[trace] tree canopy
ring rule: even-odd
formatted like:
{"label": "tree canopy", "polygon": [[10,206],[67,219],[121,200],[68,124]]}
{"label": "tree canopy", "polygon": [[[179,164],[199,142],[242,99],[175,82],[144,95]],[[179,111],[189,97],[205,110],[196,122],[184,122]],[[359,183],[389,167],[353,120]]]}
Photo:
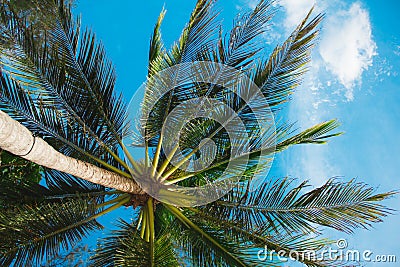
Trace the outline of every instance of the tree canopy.
{"label": "tree canopy", "polygon": [[[261,261],[257,256],[259,251],[267,247],[288,258],[293,251],[314,251],[318,253],[334,241],[323,238],[322,229],[329,228],[350,234],[357,228],[369,228],[393,211],[380,203],[396,192],[378,193],[371,187],[359,181],[331,179],[318,188],[310,188],[309,183],[288,178],[266,177],[253,188],[255,179],[271,162],[271,155],[301,144],[324,144],[331,138],[342,134],[336,130],[340,124],[335,120],[322,122],[308,129],[296,130],[295,124],[286,121],[282,110],[307,71],[323,15],[314,15],[312,9],[285,41],[265,56],[265,46],[257,39],[267,31],[275,10],[274,1],[261,0],[255,9],[237,17],[232,28],[224,33],[213,0],[198,0],[180,39],[169,49],[164,47],[160,28],[166,11],[161,11],[150,40],[148,77],[138,117],[132,118],[124,99],[116,90],[116,72],[103,47],[92,31],[81,26],[79,18],[73,17],[71,4],[61,0],[34,0],[30,1],[3,1],[0,6],[0,109],[62,154],[88,164],[83,168],[89,172],[95,168],[118,175],[117,182],[132,181],[145,182],[141,192],[121,192],[111,183],[107,186],[80,179],[68,173],[40,167],[10,155],[2,151],[0,170],[5,172],[0,181],[0,266],[21,266],[38,265],[49,259],[57,259],[61,251],[68,251],[94,231],[103,229],[97,218],[122,207],[133,207],[133,216],[128,220],[118,219],[117,229],[100,239],[90,265],[96,266],[275,266],[283,263],[276,257]],[[204,186],[217,182],[233,161],[235,165],[228,174],[238,179],[229,193],[210,203],[190,205],[197,195],[183,194],[170,189],[177,185],[186,188]],[[194,77],[226,78],[224,83],[185,79],[194,62],[214,62],[203,65]],[[299,258],[306,266],[340,266],[349,264],[337,259]],[[133,140],[128,145],[142,148],[142,160],[135,159],[124,141],[128,135]],[[243,128],[225,128],[232,114],[242,122]],[[207,117],[207,112],[213,112],[228,120],[219,122]],[[165,84],[180,79],[187,82],[165,90]],[[199,158],[208,160],[208,165],[190,169]],[[262,114],[272,114],[275,122],[271,127],[270,116],[256,116],[258,110]],[[186,112],[191,103],[195,103],[194,113],[187,116]],[[181,120],[185,122],[181,128],[167,127]],[[168,117],[174,111],[178,116],[169,124]],[[176,139],[164,139],[168,129]],[[239,138],[231,138],[229,131],[239,132]],[[255,84],[260,94],[254,93],[249,84]],[[180,158],[174,162],[174,157],[180,147]],[[205,103],[218,103],[207,110]],[[203,116],[190,117],[204,109]],[[236,71],[227,72],[220,65]]]}

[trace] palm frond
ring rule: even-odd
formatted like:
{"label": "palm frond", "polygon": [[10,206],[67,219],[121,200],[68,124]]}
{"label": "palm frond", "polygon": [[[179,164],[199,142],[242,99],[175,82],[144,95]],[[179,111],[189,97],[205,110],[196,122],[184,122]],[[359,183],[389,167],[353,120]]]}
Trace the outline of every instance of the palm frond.
{"label": "palm frond", "polygon": [[[110,62],[106,59],[104,49],[101,45],[97,45],[94,36],[88,31],[80,38],[80,28],[79,23],[72,19],[69,6],[65,6],[63,1],[47,1],[35,1],[31,3],[32,8],[42,9],[47,6],[46,12],[42,12],[42,21],[46,27],[36,29],[26,18],[22,17],[4,2],[1,7],[1,30],[2,34],[1,53],[2,86],[0,104],[2,109],[6,109],[18,119],[37,131],[44,137],[53,138],[56,146],[66,154],[78,153],[78,157],[93,155],[104,162],[110,162],[118,168],[121,161],[117,154],[117,146],[123,132],[123,124],[125,117],[124,105],[121,97],[117,97],[114,92],[115,78],[115,72]],[[7,106],[9,100],[13,101],[11,107]],[[48,19],[45,14],[50,14],[52,19]]]}
{"label": "palm frond", "polygon": [[198,0],[190,18],[188,24],[184,29],[178,41],[171,49],[166,58],[166,62],[171,66],[181,63],[195,61],[199,55],[204,51],[202,50],[210,47],[219,24],[214,21],[219,14],[213,10],[213,0]]}
{"label": "palm frond", "polygon": [[[71,72],[70,74],[77,88],[82,88],[88,91],[90,103],[94,114],[103,127],[107,129],[113,137],[116,143],[123,133],[125,116],[125,106],[122,100],[121,96],[116,96],[114,91],[115,81],[115,71],[111,62],[107,59],[103,44],[97,44],[95,36],[90,30],[86,30],[83,34],[82,38],[79,38],[80,29],[79,24],[75,22],[72,15],[70,6],[65,6],[63,1],[57,1],[59,25],[51,33],[55,43],[63,46],[65,50],[65,54],[61,54],[67,58]],[[84,110],[84,106],[80,107]]]}
{"label": "palm frond", "polygon": [[[112,234],[104,238],[99,242],[96,255],[93,258],[93,266],[151,266],[150,243],[141,238],[140,234],[134,226],[122,220],[117,223],[120,229],[112,231]],[[154,266],[163,266],[168,267],[179,266],[177,260],[177,255],[173,249],[169,239],[169,233],[162,233],[155,239],[154,262]]]}
{"label": "palm frond", "polygon": [[[286,94],[294,88],[290,81],[283,82],[283,78],[298,80],[305,70],[304,66],[309,60],[312,41],[317,34],[316,28],[322,17],[318,15],[308,23],[311,11],[284,45],[274,52],[263,70],[256,73],[254,79],[261,87],[265,98],[263,103],[246,82],[235,88],[233,92],[216,85],[193,83],[188,85],[176,87],[172,96],[170,92],[158,99],[160,95],[155,92],[157,87],[153,87],[146,93],[144,107],[150,106],[155,108],[148,112],[146,110],[143,114],[149,114],[150,118],[146,119],[142,134],[150,146],[161,145],[161,130],[163,126],[166,132],[175,125],[165,125],[162,118],[165,118],[169,110],[187,101],[201,97],[212,97],[228,105],[239,117],[244,124],[246,129],[242,133],[245,138],[236,141],[241,142],[241,148],[250,145],[250,150],[246,151],[243,156],[257,157],[262,166],[269,161],[268,157],[260,157],[266,150],[269,156],[273,151],[273,140],[280,138],[286,134],[290,127],[285,125],[275,132],[273,127],[264,126],[264,119],[267,124],[270,118],[256,118],[254,108],[264,114],[269,114],[269,107],[265,103],[276,105],[282,102],[282,94]],[[224,125],[208,120],[188,122],[180,133],[179,146],[188,158],[200,151],[199,141],[210,137],[216,145],[217,157],[211,165],[214,170],[215,165],[221,168],[225,168],[227,163],[231,160],[229,151],[232,146],[229,137],[223,130]],[[235,27],[231,36],[233,44],[229,46],[232,50],[228,55],[243,54],[243,60],[237,59],[239,65],[252,56],[245,51],[256,51],[251,44],[256,45],[255,38],[266,30],[261,27],[255,27],[257,23],[267,24],[273,12],[270,1],[261,1],[253,12],[245,16],[244,22],[239,22],[240,26]],[[277,144],[276,149],[280,151],[293,144],[308,143],[324,143],[327,138],[335,136],[340,134],[322,135],[323,131],[336,128],[338,124],[334,121],[330,121],[315,126],[289,139]],[[211,77],[215,76],[217,80],[220,74],[218,69],[211,68],[200,70]],[[156,162],[167,162],[167,155],[158,152],[157,146]],[[178,168],[167,164],[165,179]],[[182,174],[175,173],[171,179],[176,180],[182,180]],[[221,109],[220,118],[229,118],[224,112],[231,110]],[[245,95],[249,99],[248,103],[244,102],[238,95]],[[279,86],[272,84],[281,79]],[[183,114],[187,114],[187,109],[182,108]],[[218,112],[217,108],[213,108],[213,113]],[[252,168],[255,164],[251,164],[247,167]],[[242,47],[251,46],[248,50]],[[158,101],[156,107],[152,105]],[[191,173],[191,177],[198,175]],[[234,77],[228,78],[235,81]],[[276,103],[272,103],[275,97]]]}
{"label": "palm frond", "polygon": [[276,146],[276,151],[281,151],[293,145],[304,144],[326,144],[329,138],[342,135],[344,132],[330,133],[341,125],[336,119],[331,120],[317,124],[299,133],[288,138],[286,137],[291,134],[289,133],[291,126],[283,128],[285,129],[279,132],[278,140],[279,140]]}
{"label": "palm frond", "polygon": [[[84,237],[91,231],[102,228],[95,220],[87,220],[94,215],[96,209],[94,204],[90,204],[85,200],[73,199],[57,203],[38,205],[25,205],[17,207],[13,209],[1,210],[0,215],[0,233],[2,240],[0,247],[0,264],[3,266],[9,266],[12,262],[14,266],[23,266],[35,264],[39,264],[46,256],[53,256],[62,249],[67,249]],[[79,220],[83,223],[78,224]]]}
{"label": "palm frond", "polygon": [[[305,236],[304,234],[292,235],[287,235],[281,234],[275,235],[271,235],[265,232],[254,229],[249,230],[242,227],[234,221],[222,221],[206,211],[200,210],[193,208],[189,208],[178,212],[171,211],[171,213],[180,218],[171,221],[167,229],[171,234],[171,239],[178,247],[183,248],[183,255],[190,266],[281,266],[283,257],[289,258],[290,253],[297,252],[300,254],[307,251],[315,251],[316,255],[326,247],[334,242],[326,239],[321,239],[316,236]],[[306,254],[303,258],[299,256],[299,261],[309,266],[344,266],[345,263],[338,261],[322,261],[315,256],[310,258]],[[272,255],[263,260],[257,257],[260,251],[265,251],[268,255]],[[232,256],[236,257],[236,260],[232,260]],[[279,252],[281,257],[275,254]],[[169,206],[167,209],[172,210]]]}
{"label": "palm frond", "polygon": [[209,58],[205,57],[204,59],[211,59],[216,62],[224,64],[239,69],[245,68],[252,63],[256,56],[262,49],[259,44],[257,38],[267,31],[269,25],[268,24],[275,12],[273,7],[274,1],[268,0],[261,0],[252,12],[246,13],[236,18],[227,40],[224,40],[221,32],[220,38],[214,51],[210,51],[213,56]]}
{"label": "palm frond", "polygon": [[[264,229],[255,228],[253,229],[247,229],[235,221],[221,221],[219,217],[214,217],[213,214],[206,211],[193,208],[188,208],[187,215],[190,219],[203,227],[206,227],[220,234],[224,240],[231,240],[240,246],[240,252],[253,262],[251,266],[264,266],[268,263],[268,266],[279,266],[286,261],[282,260],[282,257],[289,258],[294,251],[300,255],[296,260],[303,263],[308,266],[342,266],[348,264],[333,259],[328,261],[319,259],[317,255],[327,246],[335,242],[333,241],[321,238],[317,235],[294,234],[276,233],[272,234]],[[262,260],[256,256],[262,251],[269,256]],[[316,255],[313,256],[303,253],[309,251],[313,251]],[[275,257],[278,251],[281,257]]]}
{"label": "palm frond", "polygon": [[180,233],[180,237],[176,237],[174,240],[180,247],[185,248],[185,252],[188,253],[193,265],[196,266],[249,266],[253,261],[240,252],[240,246],[231,240],[225,238],[216,231],[211,228],[209,228],[205,225],[200,225],[195,223],[191,220],[181,211],[177,208],[166,204],[163,205],[172,215],[176,217],[175,227],[181,226]]}
{"label": "palm frond", "polygon": [[[300,78],[305,71],[305,65],[310,61],[310,53],[313,46],[312,42],[319,32],[314,30],[321,21],[322,16],[320,15],[308,22],[312,9],[307,16],[289,38],[282,47],[276,48],[269,61],[262,68],[257,70],[253,78],[255,83],[260,87],[269,105],[274,106],[282,102],[285,97],[293,90],[294,84],[298,83]],[[253,112],[246,103],[237,100],[237,96],[232,98],[224,90],[219,99],[227,104],[238,113],[238,115],[245,124],[251,138],[252,148],[251,155],[259,154],[263,150],[273,149],[269,145],[265,145],[265,141],[270,142],[275,138],[280,139],[288,134],[291,127],[287,126],[280,127],[276,133],[270,131],[258,132],[259,128],[256,124],[263,123],[255,119]],[[287,140],[278,143],[276,147],[277,151],[281,151],[291,145],[303,143],[324,143],[327,138],[339,135],[342,133],[337,133],[329,135],[322,135],[337,127],[338,123],[333,120],[328,122],[319,124]],[[205,121],[204,123],[194,126],[192,122],[192,131],[184,129],[181,135],[183,141],[180,145],[185,148],[185,142],[189,144],[186,147],[195,147],[199,144],[194,144],[198,139],[202,140],[219,129],[221,127],[214,122]],[[227,147],[228,140],[224,141],[222,146]],[[224,161],[220,161],[216,160],[217,165]],[[201,132],[206,132],[206,135],[200,135]],[[223,134],[215,134],[218,136],[223,136]],[[229,157],[228,153],[225,157]]]}
{"label": "palm frond", "polygon": [[[277,128],[275,131],[267,130],[260,133],[255,137],[244,140],[249,143],[249,150],[245,150],[233,156],[229,152],[231,139],[221,131],[213,139],[220,149],[214,162],[207,167],[195,172],[178,171],[170,178],[171,180],[182,181],[192,177],[195,180],[203,180],[206,176],[210,180],[214,179],[224,172],[230,162],[237,162],[234,172],[231,174],[240,173],[245,180],[251,180],[257,172],[270,163],[270,156],[277,152],[281,152],[293,145],[306,144],[325,144],[329,138],[343,134],[341,132],[335,133],[330,133],[340,125],[336,120],[332,120],[315,125],[297,134],[293,134],[293,125],[283,125]],[[205,135],[202,135],[202,131],[197,127],[194,135],[190,135],[190,138],[181,138],[180,145],[185,148],[184,140],[189,140],[189,147],[197,147],[191,144],[200,136],[200,139],[209,137],[210,133],[206,131]],[[184,131],[181,137],[185,137],[191,131]],[[243,164],[239,164],[241,159],[246,159]],[[212,126],[214,130],[216,126]]]}
{"label": "palm frond", "polygon": [[330,180],[322,186],[302,194],[303,189],[308,186],[306,182],[292,188],[293,179],[279,179],[275,181],[267,182],[252,192],[248,192],[244,185],[237,188],[220,200],[210,205],[206,211],[221,220],[234,221],[246,229],[263,229],[271,234],[286,232],[287,233],[301,233],[306,234],[316,231],[315,224],[324,226],[348,233],[357,228],[368,228],[373,223],[381,222],[383,218],[393,211],[376,202],[392,196],[396,192],[390,192],[382,194],[375,194],[372,188],[363,183],[358,183],[353,180],[346,182],[339,182],[335,180]]}
{"label": "palm frond", "polygon": [[[150,58],[155,58],[149,62],[150,75],[155,70],[159,72],[177,64],[194,61],[198,55],[205,47],[209,47],[213,39],[213,36],[217,28],[215,20],[218,14],[213,10],[213,0],[200,0],[197,3],[187,25],[184,29],[179,39],[168,52],[161,51],[161,46],[159,26],[164,15],[162,11],[153,33],[150,45]],[[142,125],[138,128],[142,128],[141,135],[151,147],[157,146],[161,128],[166,119],[166,114],[175,107],[178,102],[175,96],[174,88],[161,98],[156,100],[158,102],[156,108],[152,111],[151,124]],[[142,104],[143,108],[153,106],[154,102],[155,90],[154,86],[150,89],[146,86],[146,92]],[[185,73],[179,66],[176,72],[169,73],[171,80],[176,80],[180,73]],[[156,58],[155,51],[159,52]]]}
{"label": "palm frond", "polygon": [[267,61],[262,60],[254,67],[254,71],[251,69],[249,73],[255,83],[259,86],[266,98],[270,107],[274,107],[286,101],[289,96],[300,83],[304,74],[307,70],[307,65],[311,59],[311,51],[314,46],[314,41],[318,34],[317,27],[323,18],[323,15],[318,15],[309,21],[313,9],[312,8],[306,17],[285,42],[281,46],[277,46]]}
{"label": "palm frond", "polygon": [[[206,56],[214,50],[214,46],[211,46],[215,29],[219,29],[213,24],[217,14],[212,11],[212,1],[198,1],[189,22],[177,44],[173,47],[167,58],[168,63],[167,66],[172,66],[184,62],[190,62],[196,60],[214,61],[218,63],[240,67],[241,62],[249,60],[254,53],[254,47],[257,43],[252,41],[266,30],[266,25],[271,17],[271,1],[262,1],[253,12],[244,16],[237,21],[231,33],[225,57],[223,58],[229,62],[220,61]],[[145,136],[149,135],[153,137],[158,134],[166,118],[165,114],[184,101],[192,97],[209,96],[211,91],[215,93],[214,85],[208,85],[209,89],[204,92],[194,85],[181,88],[175,88],[159,100],[156,107],[152,112],[151,122],[143,126],[147,129]],[[154,91],[157,88],[153,88],[145,96],[143,106],[153,106],[154,102]],[[176,72],[171,73],[171,80],[176,80],[180,73],[186,71],[179,68]],[[216,72],[212,74],[217,80],[221,73]],[[166,68],[156,67],[160,71]],[[149,144],[154,145],[154,141]]]}
{"label": "palm frond", "polygon": [[43,176],[47,186],[52,192],[73,193],[85,193],[102,192],[106,192],[104,187],[81,179],[78,179],[68,174],[53,170],[45,169]]}
{"label": "palm frond", "polygon": [[161,36],[161,32],[160,27],[166,13],[166,9],[163,9],[160,13],[156,24],[154,28],[152,36],[150,41],[149,58],[148,76],[151,76],[162,70],[158,67],[162,64],[159,62],[163,60],[163,56],[165,55],[164,47]]}
{"label": "palm frond", "polygon": [[3,178],[3,175],[0,175],[0,210],[5,209],[12,208],[19,205],[24,204],[30,204],[42,201],[45,197],[53,194],[46,188],[42,186],[35,181],[27,180],[24,176],[22,180],[20,177],[7,177]]}

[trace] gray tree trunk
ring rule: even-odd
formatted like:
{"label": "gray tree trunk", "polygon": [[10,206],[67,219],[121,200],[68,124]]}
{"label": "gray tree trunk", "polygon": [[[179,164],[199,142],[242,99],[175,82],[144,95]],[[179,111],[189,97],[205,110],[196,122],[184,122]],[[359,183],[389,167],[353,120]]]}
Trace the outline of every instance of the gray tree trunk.
{"label": "gray tree trunk", "polygon": [[57,151],[42,139],[38,137],[34,138],[31,132],[25,127],[2,111],[0,109],[0,148],[16,155],[25,155],[20,157],[42,166],[70,174],[74,176],[109,188],[113,188],[125,192],[135,194],[143,194],[143,192],[134,180],[98,167],[89,163],[66,156]]}

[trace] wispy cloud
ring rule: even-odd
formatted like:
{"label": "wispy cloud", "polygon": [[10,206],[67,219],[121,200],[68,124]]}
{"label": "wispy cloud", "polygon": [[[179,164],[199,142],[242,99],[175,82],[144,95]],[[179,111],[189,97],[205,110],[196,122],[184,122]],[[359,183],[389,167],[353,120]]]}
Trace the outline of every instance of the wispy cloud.
{"label": "wispy cloud", "polygon": [[389,77],[395,77],[399,75],[398,70],[394,68],[390,61],[386,58],[379,58],[373,62],[375,62],[374,73],[373,71],[374,76],[372,76],[370,82],[374,84],[383,82],[383,81]]}
{"label": "wispy cloud", "polygon": [[400,56],[400,45],[396,45],[395,49],[394,50],[394,54],[398,56]]}

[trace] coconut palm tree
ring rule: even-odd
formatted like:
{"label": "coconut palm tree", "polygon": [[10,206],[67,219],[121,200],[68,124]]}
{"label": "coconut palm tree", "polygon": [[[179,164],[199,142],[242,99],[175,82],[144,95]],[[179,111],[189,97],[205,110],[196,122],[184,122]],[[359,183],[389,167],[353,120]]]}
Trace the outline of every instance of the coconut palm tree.
{"label": "coconut palm tree", "polygon": [[[150,108],[147,120],[131,121],[124,99],[115,92],[115,70],[91,30],[82,30],[79,20],[73,18],[70,5],[61,0],[38,0],[29,2],[30,9],[19,9],[9,1],[3,1],[0,8],[1,21],[0,25],[1,79],[0,102],[0,148],[43,166],[43,183],[39,184],[20,178],[18,183],[1,183],[0,266],[31,266],[53,257],[61,250],[67,250],[93,231],[103,228],[96,219],[123,206],[132,206],[136,215],[128,222],[121,219],[116,230],[100,241],[91,263],[95,266],[273,266],[279,264],[279,258],[258,259],[260,249],[281,251],[280,256],[289,256],[292,251],[319,251],[332,242],[320,237],[320,227],[327,227],[348,233],[359,227],[366,228],[388,214],[390,210],[378,203],[395,193],[375,194],[373,189],[360,182],[331,180],[321,187],[304,192],[308,184],[287,178],[277,179],[268,178],[253,191],[251,182],[270,161],[270,155],[298,144],[320,144],[341,133],[331,133],[339,125],[335,120],[324,122],[300,132],[293,131],[293,124],[281,122],[271,131],[264,131],[248,104],[235,93],[217,84],[193,82],[171,89],[154,102],[154,97],[163,89],[156,85],[147,87],[142,104],[142,111]],[[161,12],[150,41],[148,80],[180,64],[203,61],[226,65],[245,74],[260,90],[274,116],[278,119],[284,104],[300,82],[306,68],[322,16],[308,14],[285,42],[275,48],[269,57],[264,57],[264,48],[257,39],[265,32],[274,12],[273,1],[261,1],[253,11],[237,18],[231,31],[223,35],[212,0],[199,0],[179,40],[168,51],[163,46],[160,29],[165,12]],[[180,131],[179,145],[185,156],[179,166],[203,155],[201,139],[212,139],[215,155],[209,167],[189,172],[173,164],[171,156],[163,147],[163,127],[168,119],[166,115],[183,103],[202,96],[218,100],[236,113],[244,124],[243,139],[234,141],[249,144],[249,150],[232,155],[233,145],[222,124],[206,118],[196,118],[186,123]],[[174,205],[162,198],[154,198],[147,188],[141,189],[136,181],[148,181],[192,187],[215,182],[231,161],[245,156],[250,160],[236,166],[241,172],[233,189],[216,201],[198,206]],[[135,145],[143,147],[144,161],[134,159],[125,141],[133,124],[138,126]],[[342,262],[304,257],[297,259],[308,266],[341,266]],[[216,68],[201,70],[217,79],[222,73]]]}

